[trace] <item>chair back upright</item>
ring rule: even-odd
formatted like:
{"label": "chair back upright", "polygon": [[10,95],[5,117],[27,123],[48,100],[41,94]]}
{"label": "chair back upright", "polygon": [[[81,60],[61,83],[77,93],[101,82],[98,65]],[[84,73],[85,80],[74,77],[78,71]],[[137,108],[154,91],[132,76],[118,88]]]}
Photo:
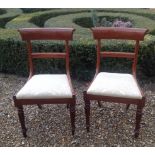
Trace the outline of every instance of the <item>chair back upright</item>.
{"label": "chair back upright", "polygon": [[[33,59],[44,58],[42,59],[50,58],[54,58],[65,59],[66,61],[66,71],[68,75],[69,73],[69,41],[72,40],[73,40],[73,35],[74,29],[72,28],[22,28],[17,31],[19,31],[23,41],[26,41],[27,45],[28,53],[29,73],[29,77],[33,77],[32,76],[34,73]],[[30,42],[34,40],[58,40],[65,41],[65,52],[61,53],[63,52],[34,52],[33,54],[32,49],[32,43]]]}
{"label": "chair back upright", "polygon": [[[135,77],[136,77],[136,70],[137,60],[139,48],[139,41],[145,40],[144,39],[145,34],[149,31],[147,29],[137,28],[128,28],[104,27],[94,27],[96,28],[91,28],[91,29],[93,33],[93,37],[97,42],[97,58],[96,69],[96,73],[97,75],[100,69],[100,60],[102,57],[125,58],[130,59],[133,61],[132,66],[132,72]],[[101,51],[101,40],[104,39],[114,39],[119,40],[117,39],[124,40],[133,40],[135,41],[135,45],[134,52],[121,52],[105,51]]]}

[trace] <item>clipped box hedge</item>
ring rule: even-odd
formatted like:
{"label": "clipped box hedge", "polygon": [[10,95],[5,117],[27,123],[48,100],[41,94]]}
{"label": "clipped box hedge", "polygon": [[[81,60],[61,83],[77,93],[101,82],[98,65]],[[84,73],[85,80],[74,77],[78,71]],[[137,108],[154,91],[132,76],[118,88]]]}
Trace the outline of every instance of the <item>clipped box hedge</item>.
{"label": "clipped box hedge", "polygon": [[[6,73],[18,74],[19,75],[28,76],[27,59],[27,52],[26,47],[24,42],[16,40],[9,39],[7,40],[0,40],[0,45],[1,49],[0,51],[1,55],[0,60],[0,71]],[[96,51],[94,43],[80,42],[71,42],[70,60],[71,72],[73,77],[84,80],[88,80],[92,78],[95,72],[96,58]],[[142,71],[145,75],[150,76],[155,76],[155,68],[154,70],[155,62],[155,42],[150,42],[141,44],[141,47],[139,52],[138,65],[138,71]],[[64,72],[64,62],[59,60],[55,60],[49,59],[51,60],[39,60],[35,61],[35,69],[37,73],[57,73]],[[126,72],[130,72],[131,64],[130,60],[120,59],[114,59],[108,58],[110,59],[103,59],[102,64],[102,69],[103,71]],[[60,43],[47,43],[35,42],[33,48],[34,51],[54,51],[52,52],[59,51],[63,51],[64,46]],[[114,44],[110,44],[104,45],[104,49],[119,51],[117,50],[126,51],[133,51],[133,46],[130,44],[119,43],[118,45]]]}
{"label": "clipped box hedge", "polygon": [[0,28],[5,28],[5,24],[9,21],[21,14],[22,14],[22,10],[20,9],[16,9],[10,8],[8,9],[0,9],[4,12],[0,15]]}
{"label": "clipped box hedge", "polygon": [[[26,14],[23,13],[21,9],[14,10],[14,14],[11,13],[12,10],[6,9],[6,13],[0,15],[0,20],[6,21],[4,20],[7,18],[12,18],[5,25],[6,29],[2,29],[3,25],[0,30],[0,72],[16,74],[24,76],[28,76],[27,59],[27,52],[25,43],[21,39],[17,30],[20,27],[36,27],[45,25],[50,27],[50,20],[53,26],[68,26],[68,24],[76,28],[74,36],[74,41],[71,42],[70,62],[72,78],[73,77],[80,79],[87,80],[92,79],[95,72],[96,59],[96,55],[95,42],[93,41],[91,31],[76,24],[77,19],[85,17],[89,17],[88,13],[90,12],[90,9],[64,9],[42,10],[37,10],[40,11],[36,13],[34,9],[30,10],[25,10]],[[155,37],[151,31],[151,35],[147,35],[145,39],[141,44],[138,60],[138,72],[141,72],[148,76],[155,76]],[[153,19],[153,12],[149,16],[149,11],[144,9],[126,9],[122,10],[114,9],[105,9],[106,11],[104,15],[103,11],[105,11],[100,9],[99,15],[101,16],[106,15],[110,17],[119,15],[123,17],[123,15],[121,15],[121,11],[125,13],[125,17],[131,18],[135,12],[136,16],[131,19],[136,19],[142,12],[142,16],[138,19],[144,19],[149,18],[143,22],[151,20],[151,30],[155,29],[153,26],[155,19]],[[57,60],[51,60],[35,60],[35,69],[37,73],[57,73],[64,72],[64,62]],[[131,61],[124,59],[116,59],[108,58],[102,61],[102,71],[127,72],[131,72]],[[63,51],[63,47],[62,43],[58,42],[35,42],[33,47],[34,51],[52,51],[54,52],[59,51]],[[106,50],[123,51],[133,51],[133,46],[132,42],[116,42],[112,41],[108,41],[104,43],[104,47]],[[142,22],[138,23],[140,28],[143,23]],[[68,17],[65,21],[64,17]],[[11,14],[11,16],[7,15]],[[144,18],[142,17],[144,14]],[[27,13],[32,12],[34,13]],[[148,25],[148,23],[145,24]]]}

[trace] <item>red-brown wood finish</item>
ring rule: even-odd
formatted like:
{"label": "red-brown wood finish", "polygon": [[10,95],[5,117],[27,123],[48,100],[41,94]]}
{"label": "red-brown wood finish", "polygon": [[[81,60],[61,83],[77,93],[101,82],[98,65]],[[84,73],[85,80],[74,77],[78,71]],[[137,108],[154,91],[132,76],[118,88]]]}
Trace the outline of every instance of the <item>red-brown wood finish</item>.
{"label": "red-brown wood finish", "polygon": [[[14,98],[13,96],[15,106],[16,106],[18,110],[18,114],[22,129],[23,135],[25,137],[27,137],[26,131],[27,131],[25,124],[25,120],[24,116],[23,105],[30,105],[37,104],[40,109],[42,104],[67,104],[67,105],[70,109],[71,125],[72,129],[72,133],[74,136],[75,128],[75,106],[76,100],[74,91],[72,85],[70,76],[69,65],[69,50],[70,52],[69,45],[69,40],[70,42],[73,38],[73,34],[74,30],[73,28],[24,28],[17,30],[20,32],[22,39],[23,40],[27,42],[28,56],[29,72],[29,76],[28,81],[34,74],[33,59],[44,58],[42,59],[52,58],[56,58],[65,59],[66,61],[66,72],[68,80],[72,93],[72,98],[68,98],[40,99],[17,99],[15,94]],[[38,53],[40,52],[34,53],[32,51],[32,46],[31,41],[34,40],[64,40],[65,46],[65,52],[63,53],[57,52],[51,53],[53,52],[46,52]]]}
{"label": "red-brown wood finish", "polygon": [[72,28],[23,28],[18,30],[20,32],[22,39],[23,40],[27,41],[32,40],[71,40],[73,39],[73,35],[74,29]]}
{"label": "red-brown wood finish", "polygon": [[61,58],[65,59],[66,57],[66,53],[32,53],[32,58]]}
{"label": "red-brown wood finish", "polygon": [[122,52],[117,52],[103,51],[105,52],[100,52],[101,57],[105,57],[118,58],[123,58],[134,59],[135,55],[136,54],[127,52],[126,53]]}
{"label": "red-brown wood finish", "polygon": [[139,41],[144,39],[144,35],[149,31],[147,29],[137,28],[125,28],[119,27],[115,28],[111,27],[96,27],[91,29],[93,34],[94,39],[98,40],[99,39],[119,39],[134,40],[139,40]]}
{"label": "red-brown wood finish", "polygon": [[[100,64],[101,58],[111,57],[114,58],[125,58],[129,59],[133,61],[132,66],[132,73],[138,87],[141,93],[142,97],[142,99],[135,99],[107,96],[93,95],[87,94],[87,91],[84,91],[83,96],[84,94],[85,107],[86,123],[86,127],[87,131],[89,131],[90,125],[90,108],[91,100],[96,100],[98,103],[100,107],[101,105],[100,101],[110,102],[119,103],[123,103],[127,105],[126,108],[127,111],[131,103],[137,105],[136,120],[136,124],[134,133],[134,137],[137,138],[139,135],[141,116],[142,118],[142,111],[145,104],[145,97],[138,84],[136,78],[136,69],[137,61],[139,46],[139,41],[145,40],[144,39],[145,34],[149,31],[147,29],[137,28],[122,28],[96,27],[91,29],[93,34],[94,39],[96,40],[97,56],[96,69],[96,73],[92,82],[90,83],[92,83],[99,72],[100,70]],[[113,39],[130,40],[134,40],[135,42],[135,48],[133,52],[125,52],[101,51],[101,40],[103,39]]]}

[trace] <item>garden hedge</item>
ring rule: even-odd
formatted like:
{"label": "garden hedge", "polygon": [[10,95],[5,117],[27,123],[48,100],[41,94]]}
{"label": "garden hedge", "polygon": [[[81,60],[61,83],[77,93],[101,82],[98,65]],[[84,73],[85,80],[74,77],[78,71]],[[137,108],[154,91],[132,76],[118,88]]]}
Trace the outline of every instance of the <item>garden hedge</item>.
{"label": "garden hedge", "polygon": [[[25,43],[21,39],[16,29],[20,27],[39,27],[33,21],[40,21],[41,17],[43,17],[43,21],[46,21],[45,24],[47,26],[51,24],[54,26],[68,26],[67,23],[76,28],[74,39],[71,43],[70,61],[71,67],[71,71],[72,77],[85,80],[91,80],[95,72],[96,54],[95,43],[92,38],[91,31],[76,24],[77,19],[87,17],[90,11],[91,10],[85,9],[78,10],[78,9],[72,10],[74,9],[69,10],[67,15],[64,15],[65,9],[41,10],[39,12],[31,11],[34,13],[23,13],[22,9],[17,9],[13,19],[11,15],[11,20],[5,24],[6,29],[0,29],[0,72],[16,74],[24,76],[28,76],[27,61],[27,53]],[[151,34],[146,36],[144,42],[141,42],[141,47],[139,52],[138,63],[138,72],[141,72],[148,76],[155,76],[155,36]],[[35,62],[36,66],[35,68],[37,73],[44,73],[55,73],[64,72],[64,62],[57,60],[38,60]],[[130,68],[131,62],[127,60],[121,59],[109,59],[102,60],[102,70],[106,71],[123,72],[130,72]],[[145,19],[145,22],[150,20],[152,30],[155,29],[155,25],[153,29],[153,24],[155,21],[152,17],[152,11],[149,19],[147,16],[143,17],[143,14],[149,14],[149,11],[144,9],[138,9],[138,12],[134,9],[133,13],[123,13],[125,14],[117,13],[109,12],[110,10],[104,13],[104,16],[116,17],[117,16],[127,17],[131,19]],[[33,47],[34,51],[63,51],[63,47],[62,43],[58,42],[40,42],[34,42]],[[108,41],[104,43],[104,48],[117,51],[133,51],[133,44],[134,43],[130,42],[115,42]],[[5,19],[6,17],[5,13],[0,15],[0,19]],[[99,15],[103,16],[103,10],[100,10]],[[128,9],[127,12],[131,12],[133,11]],[[142,16],[140,16],[140,12],[143,12]],[[143,25],[142,21],[139,26]],[[65,16],[67,19],[63,20]]]}
{"label": "garden hedge", "polygon": [[11,9],[4,9],[6,10],[2,9],[3,10],[3,14],[0,15],[0,28],[5,28],[5,24],[12,19],[16,17],[20,14],[22,14],[22,10],[20,9],[15,9],[11,8],[13,9],[9,8]]}

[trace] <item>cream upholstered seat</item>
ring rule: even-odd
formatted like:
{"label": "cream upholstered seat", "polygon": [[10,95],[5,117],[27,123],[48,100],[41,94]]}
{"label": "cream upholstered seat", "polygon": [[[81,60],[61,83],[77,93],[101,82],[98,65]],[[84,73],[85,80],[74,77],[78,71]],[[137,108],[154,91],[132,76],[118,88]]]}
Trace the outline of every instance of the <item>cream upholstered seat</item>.
{"label": "cream upholstered seat", "polygon": [[133,75],[129,74],[114,73],[100,72],[97,76],[93,82],[90,86],[87,92],[87,94],[98,95],[108,96],[115,97],[127,98],[138,99],[142,99],[142,96],[140,91],[134,79]]}
{"label": "cream upholstered seat", "polygon": [[[90,109],[91,101],[96,100],[100,108],[101,106],[101,101],[104,101],[116,103],[121,103],[126,104],[126,112],[129,108],[130,104],[133,104],[137,106],[136,115],[136,123],[134,133],[134,137],[137,138],[139,134],[140,128],[140,124],[142,116],[142,111],[144,107],[145,103],[145,97],[143,93],[140,89],[136,80],[136,70],[138,54],[139,49],[140,45],[140,41],[143,41],[145,36],[148,31],[147,29],[137,28],[126,28],[120,27],[122,28],[110,27],[95,27],[91,28],[94,40],[96,41],[96,54],[97,58],[96,67],[96,75],[93,81],[89,87],[88,90],[83,92],[83,95],[85,103],[86,126],[87,132],[91,131],[90,130],[90,114],[91,116]],[[102,57],[103,59],[110,58],[127,59],[132,61],[132,74],[114,73],[100,72]],[[133,53],[132,51],[125,51],[114,49],[109,51],[105,50],[103,51],[102,45],[102,41],[105,40],[124,40],[129,41],[131,40],[135,42]]]}
{"label": "cream upholstered seat", "polygon": [[42,99],[59,98],[72,98],[72,94],[70,86],[68,81],[67,76],[66,74],[46,74],[41,74],[39,75],[34,75],[24,86],[17,94],[16,97],[18,99]]}
{"label": "cream upholstered seat", "polygon": [[[26,105],[32,105],[37,104],[40,109],[41,109],[43,104],[66,104],[69,110],[70,114],[71,123],[72,131],[72,135],[74,135],[75,131],[75,108],[76,100],[74,91],[72,85],[70,75],[70,67],[69,63],[70,55],[70,43],[73,39],[73,33],[75,29],[71,28],[23,28],[18,30],[19,31],[23,41],[25,41],[27,45],[28,58],[29,72],[29,77],[31,77],[24,86],[17,94],[13,96],[14,103],[18,110],[18,115],[20,123],[22,128],[22,132],[24,137],[27,137],[27,130],[25,124],[25,119],[23,106]],[[34,59],[58,59],[64,61],[65,61],[66,74],[45,74],[35,75],[34,68]],[[34,41],[38,41],[40,40],[45,41],[49,40],[55,42],[59,41],[64,42],[64,47],[63,51],[55,51],[51,46],[51,50],[48,52],[43,52],[39,50],[38,52],[33,52],[33,47],[32,42]]]}

